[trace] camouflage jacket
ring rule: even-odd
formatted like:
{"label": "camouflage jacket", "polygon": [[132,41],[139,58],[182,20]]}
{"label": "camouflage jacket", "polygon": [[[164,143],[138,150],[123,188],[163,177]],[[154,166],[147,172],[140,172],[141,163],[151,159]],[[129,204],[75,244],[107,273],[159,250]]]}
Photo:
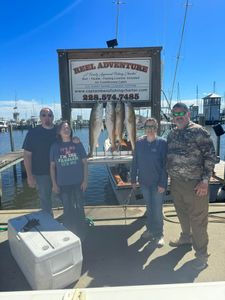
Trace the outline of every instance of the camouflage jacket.
{"label": "camouflage jacket", "polygon": [[167,165],[167,169],[168,173],[171,177],[184,179],[188,180],[193,179],[210,179],[217,159],[214,146],[209,134],[206,129],[201,126],[190,121],[187,126],[183,129],[175,129],[170,132],[167,139],[168,144]]}

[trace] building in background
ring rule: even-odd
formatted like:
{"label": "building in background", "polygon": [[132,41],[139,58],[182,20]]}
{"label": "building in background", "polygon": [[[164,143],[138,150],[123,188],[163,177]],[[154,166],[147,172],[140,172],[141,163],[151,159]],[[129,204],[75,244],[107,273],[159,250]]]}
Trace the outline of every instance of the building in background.
{"label": "building in background", "polygon": [[198,122],[199,108],[199,106],[195,104],[193,104],[189,107],[190,113],[190,119],[194,122]]}
{"label": "building in background", "polygon": [[205,124],[211,125],[212,124],[216,124],[220,122],[220,114],[221,100],[221,96],[218,95],[214,93],[210,93],[210,94],[204,97],[203,100],[203,113],[205,117]]}

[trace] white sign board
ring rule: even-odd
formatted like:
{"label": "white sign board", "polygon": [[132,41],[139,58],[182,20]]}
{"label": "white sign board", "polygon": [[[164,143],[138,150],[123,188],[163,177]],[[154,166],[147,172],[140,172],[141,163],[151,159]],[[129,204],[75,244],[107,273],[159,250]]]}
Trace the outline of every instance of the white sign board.
{"label": "white sign board", "polygon": [[150,84],[151,80],[151,58],[137,58],[133,59],[121,58],[117,58],[103,60],[101,59],[86,59],[80,60],[75,59],[69,60],[69,70],[71,94],[71,102],[82,102],[118,100],[145,101],[149,101],[151,88]]}

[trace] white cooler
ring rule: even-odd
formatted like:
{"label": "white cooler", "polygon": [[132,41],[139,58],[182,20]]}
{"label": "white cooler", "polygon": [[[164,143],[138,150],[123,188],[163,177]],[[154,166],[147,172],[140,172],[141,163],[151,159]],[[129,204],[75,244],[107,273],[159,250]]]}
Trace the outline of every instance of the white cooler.
{"label": "white cooler", "polygon": [[[83,259],[80,239],[62,225],[56,221],[48,214],[42,211],[41,211],[8,220],[8,238],[11,252],[25,276],[27,280],[33,289],[56,289],[65,287],[79,279],[81,274],[82,262]],[[27,222],[33,219],[39,220],[40,225],[35,226],[27,231],[25,231]]]}

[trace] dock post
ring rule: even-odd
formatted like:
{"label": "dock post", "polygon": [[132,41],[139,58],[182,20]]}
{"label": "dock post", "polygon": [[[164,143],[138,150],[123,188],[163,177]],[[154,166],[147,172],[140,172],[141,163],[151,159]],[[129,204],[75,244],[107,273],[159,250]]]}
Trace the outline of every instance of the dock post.
{"label": "dock post", "polygon": [[12,131],[13,131],[12,128],[12,124],[10,124],[9,127],[10,141],[11,150],[13,153],[14,149],[15,151],[14,146],[13,134]]}
{"label": "dock post", "polygon": [[[9,127],[10,141],[11,151],[14,152],[15,150],[13,136],[13,131],[12,124],[10,124]],[[16,165],[13,166],[13,170],[14,178],[15,182],[17,182]]]}
{"label": "dock post", "polygon": [[20,165],[21,165],[21,175],[23,179],[27,177],[26,170],[25,171],[24,161],[22,161]]}
{"label": "dock post", "polygon": [[220,136],[217,136],[217,141],[216,152],[217,156],[220,156]]}

